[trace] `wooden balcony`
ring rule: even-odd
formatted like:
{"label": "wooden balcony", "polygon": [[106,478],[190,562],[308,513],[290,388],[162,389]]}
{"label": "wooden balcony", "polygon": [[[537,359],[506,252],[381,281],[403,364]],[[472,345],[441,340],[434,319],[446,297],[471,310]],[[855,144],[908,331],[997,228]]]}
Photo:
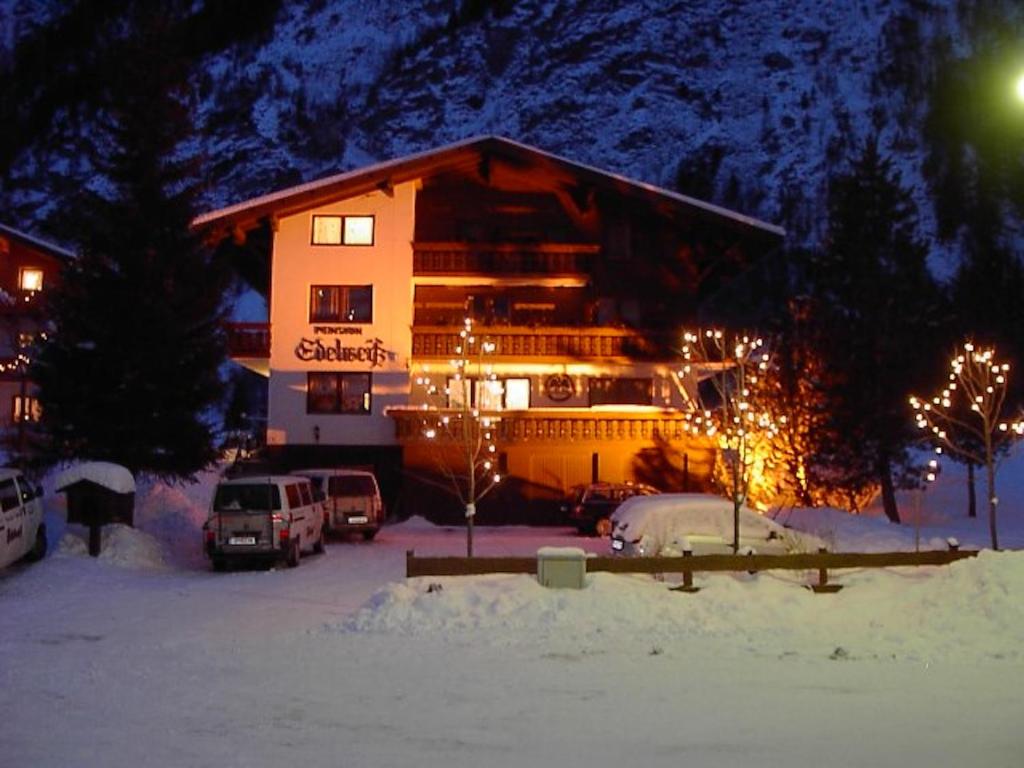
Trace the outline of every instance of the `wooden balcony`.
{"label": "wooden balcony", "polygon": [[593,257],[600,252],[600,246],[592,244],[566,244],[558,243],[522,244],[439,242],[416,242],[413,247],[413,276],[485,275],[490,276],[552,276],[585,274],[590,271]]}
{"label": "wooden balcony", "polygon": [[[686,432],[686,421],[682,413],[664,411],[628,412],[589,411],[584,409],[540,409],[533,411],[497,412],[490,415],[495,419],[496,440],[502,446],[516,443],[609,442],[637,441],[652,442],[657,440],[678,441],[702,441]],[[457,413],[453,411],[425,411],[411,407],[388,409],[387,413],[395,422],[397,439],[407,443],[428,440],[423,435],[425,420],[433,416]]]}
{"label": "wooden balcony", "polygon": [[[496,349],[487,357],[497,361],[528,358],[540,362],[560,360],[600,360],[621,359],[625,360],[648,359],[658,354],[656,339],[627,329],[594,327],[551,327],[539,328],[490,326],[475,328],[475,335],[482,341],[493,343]],[[413,327],[412,358],[417,359],[451,359],[460,341],[459,328],[434,326]]]}
{"label": "wooden balcony", "polygon": [[236,359],[269,359],[270,353],[270,323],[227,323],[225,327],[227,336],[227,346],[229,357]]}

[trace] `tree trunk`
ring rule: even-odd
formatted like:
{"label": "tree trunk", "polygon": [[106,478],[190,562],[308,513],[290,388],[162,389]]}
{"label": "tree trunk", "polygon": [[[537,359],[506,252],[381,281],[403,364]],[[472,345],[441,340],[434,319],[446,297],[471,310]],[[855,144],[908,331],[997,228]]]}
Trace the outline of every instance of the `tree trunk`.
{"label": "tree trunk", "polygon": [[881,491],[883,503],[883,507],[886,517],[892,522],[897,524],[901,522],[897,505],[890,464],[886,458],[879,459],[878,476],[881,487]]}
{"label": "tree trunk", "polygon": [[989,524],[991,537],[991,541],[993,550],[999,550],[996,517],[996,510],[998,502],[995,491],[995,470],[993,457],[989,455],[986,468],[989,514]]}
{"label": "tree trunk", "polygon": [[968,514],[969,518],[977,518],[977,512],[975,474],[975,465],[971,462],[967,462],[967,481],[968,503]]}

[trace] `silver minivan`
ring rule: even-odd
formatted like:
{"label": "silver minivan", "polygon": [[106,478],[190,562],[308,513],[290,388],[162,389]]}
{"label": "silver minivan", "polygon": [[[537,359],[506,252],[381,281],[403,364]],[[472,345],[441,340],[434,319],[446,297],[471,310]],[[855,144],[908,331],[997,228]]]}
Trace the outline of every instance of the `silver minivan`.
{"label": "silver minivan", "polygon": [[384,507],[377,481],[373,473],[365,470],[333,468],[295,470],[292,474],[308,478],[317,492],[323,496],[325,523],[329,532],[334,534],[359,533],[367,541],[372,540],[381,527],[384,517]]}
{"label": "silver minivan", "polygon": [[245,561],[283,561],[290,567],[297,566],[304,550],[320,553],[325,551],[323,523],[323,505],[317,499],[308,479],[294,476],[245,477],[222,481],[218,484],[212,502],[209,516],[203,527],[205,551],[215,570],[222,570],[229,564]]}

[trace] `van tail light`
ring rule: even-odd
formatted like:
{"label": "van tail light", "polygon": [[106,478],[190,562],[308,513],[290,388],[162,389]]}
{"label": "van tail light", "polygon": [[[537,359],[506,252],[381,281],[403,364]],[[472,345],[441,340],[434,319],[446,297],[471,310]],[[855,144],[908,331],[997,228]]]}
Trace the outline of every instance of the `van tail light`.
{"label": "van tail light", "polygon": [[282,528],[279,533],[279,541],[283,544],[287,543],[290,539],[290,529]]}
{"label": "van tail light", "polygon": [[215,535],[216,537],[215,531],[208,529],[205,532],[205,540],[208,545],[211,545],[215,543]]}
{"label": "van tail light", "polygon": [[281,524],[286,522],[286,519],[283,514],[279,513],[273,513],[271,516],[271,521],[275,524]]}

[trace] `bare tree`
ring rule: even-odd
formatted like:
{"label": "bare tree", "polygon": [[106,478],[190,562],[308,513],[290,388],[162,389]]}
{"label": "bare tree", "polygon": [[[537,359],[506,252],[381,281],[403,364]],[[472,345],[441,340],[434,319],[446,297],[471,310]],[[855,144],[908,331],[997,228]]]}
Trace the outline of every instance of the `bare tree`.
{"label": "bare tree", "polygon": [[416,379],[417,385],[423,387],[428,400],[422,411],[422,435],[434,444],[431,454],[437,474],[443,479],[440,485],[459,500],[464,509],[467,528],[467,556],[473,557],[473,530],[477,504],[500,483],[495,440],[502,405],[500,387],[487,359],[494,351],[496,345],[474,334],[472,320],[467,317],[442,382],[436,382],[428,370]]}
{"label": "bare tree", "polygon": [[729,470],[728,488],[734,511],[733,552],[739,551],[739,512],[748,497],[757,459],[755,445],[758,435],[770,440],[778,432],[768,411],[759,407],[752,395],[752,389],[768,368],[769,356],[760,338],[718,330],[706,330],[702,332],[684,334],[683,374],[697,374],[703,377],[698,385],[698,410],[687,417],[691,433],[704,435],[718,443]]}
{"label": "bare tree", "polygon": [[1010,365],[996,362],[994,348],[980,349],[967,340],[951,359],[948,383],[940,394],[926,401],[912,396],[909,402],[915,411],[917,427],[930,431],[938,453],[946,450],[964,460],[985,467],[988,493],[989,524],[992,548],[998,551],[997,516],[998,499],[996,491],[997,455],[1009,442],[1024,433],[1024,423],[1008,421],[1004,409]]}

